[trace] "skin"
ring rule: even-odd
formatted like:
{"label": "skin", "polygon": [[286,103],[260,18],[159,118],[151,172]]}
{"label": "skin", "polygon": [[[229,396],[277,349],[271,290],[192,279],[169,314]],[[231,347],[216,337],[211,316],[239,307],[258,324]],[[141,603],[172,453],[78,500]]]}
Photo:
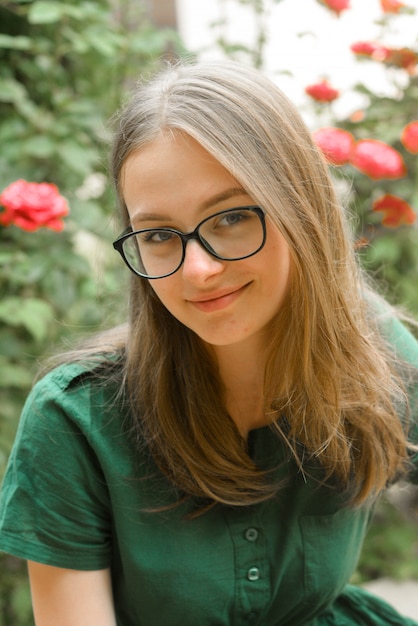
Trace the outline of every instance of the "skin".
{"label": "skin", "polygon": [[31,589],[33,610],[36,626],[116,626],[116,621],[113,604],[110,574],[110,569],[95,571],[79,571],[55,567],[29,561],[28,567]]}
{"label": "skin", "polygon": [[[284,237],[267,216],[267,236],[265,246],[254,256],[238,261],[223,261],[215,258],[195,240],[187,242],[185,262],[176,274],[149,282],[159,298],[172,315],[197,334],[215,353],[227,392],[227,404],[233,418],[244,437],[250,429],[264,424],[262,385],[265,352],[268,344],[268,325],[281,307],[290,282],[290,251]],[[128,157],[122,172],[122,191],[133,229],[171,227],[184,232],[191,232],[201,220],[219,211],[245,205],[256,204],[228,171],[197,142],[189,136],[179,132],[165,134]]]}

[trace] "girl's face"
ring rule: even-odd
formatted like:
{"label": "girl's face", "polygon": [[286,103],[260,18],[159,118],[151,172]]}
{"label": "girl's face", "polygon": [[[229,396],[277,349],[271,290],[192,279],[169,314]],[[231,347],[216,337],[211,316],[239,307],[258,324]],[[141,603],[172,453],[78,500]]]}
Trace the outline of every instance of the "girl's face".
{"label": "girl's face", "polygon": [[[188,240],[184,263],[177,272],[167,277],[149,281],[157,296],[174,317],[198,335],[201,339],[214,347],[246,342],[250,345],[265,346],[268,339],[265,332],[266,327],[281,307],[289,284],[290,264],[289,248],[284,237],[266,216],[267,237],[264,247],[252,257],[236,261],[223,261],[214,257],[196,240]],[[187,233],[193,231],[202,220],[220,211],[255,203],[229,172],[198,143],[187,134],[164,135],[128,157],[122,172],[122,190],[133,229],[168,227]]]}

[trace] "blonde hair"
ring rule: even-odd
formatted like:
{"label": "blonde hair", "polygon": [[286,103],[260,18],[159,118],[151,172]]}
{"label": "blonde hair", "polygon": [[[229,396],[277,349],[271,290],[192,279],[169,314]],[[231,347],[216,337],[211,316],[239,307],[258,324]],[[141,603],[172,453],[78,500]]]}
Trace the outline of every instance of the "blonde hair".
{"label": "blonde hair", "polygon": [[[407,400],[373,318],[377,314],[366,302],[367,289],[355,259],[354,248],[344,212],[336,198],[327,167],[297,111],[278,88],[256,70],[229,61],[188,64],[168,68],[147,83],[139,85],[117,119],[112,159],[113,176],[124,221],[129,224],[123,199],[123,167],[128,156],[167,131],[188,133],[226,168],[275,222],[291,248],[292,276],[288,297],[271,326],[271,347],[265,371],[266,413],[278,412],[274,428],[303,472],[314,463],[322,469],[322,478],[348,492],[352,502],[359,503],[381,491],[403,469],[407,456],[407,441],[399,412]],[[278,489],[254,463],[225,407],[224,392],[216,364],[197,336],[175,319],[157,298],[147,281],[132,275],[129,326],[126,350],[126,377],[128,394],[139,439],[145,438],[158,465],[181,493],[208,501],[245,506],[271,497]]]}

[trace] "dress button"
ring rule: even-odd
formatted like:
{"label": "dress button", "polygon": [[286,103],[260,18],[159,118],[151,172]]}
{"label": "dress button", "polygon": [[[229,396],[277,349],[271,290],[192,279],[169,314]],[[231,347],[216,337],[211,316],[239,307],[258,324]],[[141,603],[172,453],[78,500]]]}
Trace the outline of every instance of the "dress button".
{"label": "dress button", "polygon": [[251,542],[253,542],[257,540],[259,534],[257,529],[253,528],[248,528],[245,532],[245,539]]}
{"label": "dress button", "polygon": [[247,573],[247,577],[249,581],[257,581],[260,577],[260,572],[258,568],[257,567],[253,567],[249,569]]}

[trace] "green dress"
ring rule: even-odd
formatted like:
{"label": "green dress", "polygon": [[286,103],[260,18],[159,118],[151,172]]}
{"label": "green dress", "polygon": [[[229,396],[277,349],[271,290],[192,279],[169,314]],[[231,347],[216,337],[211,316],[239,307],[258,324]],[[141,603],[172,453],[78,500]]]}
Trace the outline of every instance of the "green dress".
{"label": "green dress", "polygon": [[[117,385],[82,364],[69,364],[52,371],[35,386],[25,406],[3,485],[0,503],[0,548],[19,557],[66,568],[89,570],[111,567],[118,626],[281,626],[418,625],[362,589],[346,585],[355,569],[371,513],[371,507],[346,508],[337,490],[317,485],[314,468],[307,476],[298,471],[278,439],[267,426],[251,432],[249,446],[259,466],[275,468],[276,478],[287,478],[286,486],[275,498],[256,506],[238,507],[217,506],[196,519],[184,519],[191,505],[186,502],[175,509],[160,509],[173,501],[172,488],[154,465],[145,447],[140,455],[130,439],[128,417],[117,395]],[[402,353],[418,363],[418,343],[397,321],[394,342]],[[411,479],[418,482],[418,461]]]}

